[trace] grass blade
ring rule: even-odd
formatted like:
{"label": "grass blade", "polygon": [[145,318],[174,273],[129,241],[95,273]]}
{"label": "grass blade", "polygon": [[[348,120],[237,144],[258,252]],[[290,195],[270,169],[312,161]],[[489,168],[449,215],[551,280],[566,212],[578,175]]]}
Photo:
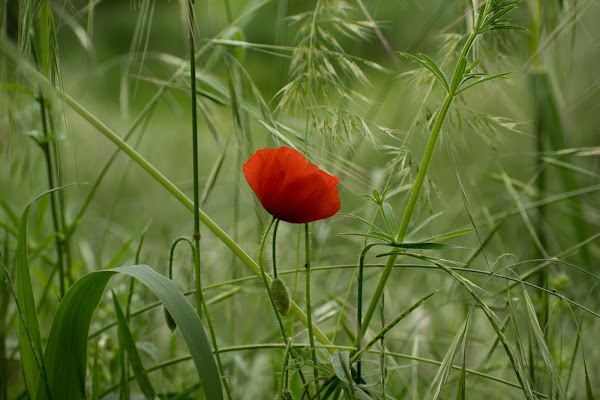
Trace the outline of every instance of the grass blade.
{"label": "grass blade", "polygon": [[139,386],[146,398],[152,400],[155,398],[155,392],[145,370],[143,365],[125,316],[117,299],[116,294],[112,291],[112,296],[116,314],[119,334],[119,346],[125,350]]}
{"label": "grass blade", "polygon": [[[160,299],[175,321],[187,345],[202,383],[206,398],[218,400],[222,399],[221,381],[213,354],[201,322],[193,308],[175,283],[145,265],[131,266],[93,272],[84,276],[75,282],[61,302],[54,317],[44,357],[48,373],[48,383],[51,399],[86,399],[85,385],[87,346],[87,338],[92,316],[99,303],[110,278],[117,273],[122,273],[133,277],[148,287]],[[48,400],[49,397],[38,383],[37,400]]]}
{"label": "grass blade", "polygon": [[553,387],[556,387],[561,398],[566,400],[567,398],[564,388],[560,380],[559,374],[553,360],[552,356],[544,338],[544,334],[539,324],[534,306],[526,290],[523,291],[527,310],[528,317],[536,339],[538,346],[550,375],[551,379],[553,382]]}

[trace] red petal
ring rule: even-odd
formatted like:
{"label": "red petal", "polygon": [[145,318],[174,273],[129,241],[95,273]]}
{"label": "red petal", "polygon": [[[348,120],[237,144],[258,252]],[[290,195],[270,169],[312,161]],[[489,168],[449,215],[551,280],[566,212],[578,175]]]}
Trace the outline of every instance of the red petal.
{"label": "red petal", "polygon": [[257,195],[262,205],[269,213],[282,220],[294,223],[302,223],[309,222],[330,217],[339,211],[341,205],[337,188],[338,178],[318,169],[315,165],[309,163],[304,156],[295,150],[285,147],[277,149],[266,149],[258,150],[244,165],[243,170],[247,181]]}

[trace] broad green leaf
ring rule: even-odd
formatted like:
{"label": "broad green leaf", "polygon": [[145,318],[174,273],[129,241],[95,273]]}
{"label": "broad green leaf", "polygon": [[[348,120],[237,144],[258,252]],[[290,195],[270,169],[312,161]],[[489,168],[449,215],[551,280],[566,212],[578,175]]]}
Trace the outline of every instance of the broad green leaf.
{"label": "broad green leaf", "polygon": [[[195,365],[207,399],[222,400],[221,380],[213,354],[200,319],[177,285],[171,280],[161,275],[145,265],[135,265],[90,273],[77,280],[63,298],[55,314],[45,351],[44,359],[47,366],[49,391],[53,399],[86,399],[85,386],[87,348],[87,338],[92,316],[111,277],[119,272],[133,277],[148,287],[160,299],[175,321],[187,345]],[[38,383],[37,400],[48,400],[48,396]]]}
{"label": "broad green leaf", "polygon": [[128,361],[129,361],[139,386],[146,398],[152,400],[155,398],[155,392],[145,370],[140,357],[134,340],[130,330],[125,316],[118,301],[116,296],[113,291],[112,296],[116,314],[119,334],[119,347],[123,347],[126,352]]}

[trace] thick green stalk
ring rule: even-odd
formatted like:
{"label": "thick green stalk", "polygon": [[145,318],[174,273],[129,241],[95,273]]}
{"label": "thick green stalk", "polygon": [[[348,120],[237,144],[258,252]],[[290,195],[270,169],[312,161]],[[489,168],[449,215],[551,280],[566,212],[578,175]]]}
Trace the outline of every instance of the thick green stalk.
{"label": "thick green stalk", "polygon": [[[426,177],[427,171],[431,162],[437,141],[444,121],[454,97],[454,93],[450,92],[447,96],[438,114],[433,130],[429,139],[421,165],[415,182],[412,189],[406,209],[396,240],[397,242],[401,242],[405,239],[411,219],[413,215]],[[391,273],[399,252],[395,251],[388,259],[362,323],[362,332],[366,331],[376,310],[380,298]]]}
{"label": "thick green stalk", "polygon": [[[309,340],[313,362],[314,364],[313,369],[315,381],[315,385],[317,385],[318,376],[316,352],[314,340],[314,336],[312,326],[311,308],[310,293],[310,245],[308,223],[305,223],[305,267],[306,271],[305,275],[306,285],[306,306],[307,310],[308,326]],[[317,386],[316,394],[318,399],[322,398],[321,397]]]}
{"label": "thick green stalk", "polygon": [[[459,71],[460,66],[468,54],[475,39],[479,32],[475,29],[468,38],[462,50],[453,74],[454,78],[450,86],[450,91],[448,92],[440,110],[437,115],[435,123],[428,141],[415,183],[413,185],[403,218],[396,238],[396,242],[400,242],[404,241],[425,181],[427,174],[442,127],[458,88],[461,82],[464,70]],[[362,332],[364,333],[368,328],[389,277],[393,269],[396,259],[400,253],[396,250],[388,259],[362,323]]]}

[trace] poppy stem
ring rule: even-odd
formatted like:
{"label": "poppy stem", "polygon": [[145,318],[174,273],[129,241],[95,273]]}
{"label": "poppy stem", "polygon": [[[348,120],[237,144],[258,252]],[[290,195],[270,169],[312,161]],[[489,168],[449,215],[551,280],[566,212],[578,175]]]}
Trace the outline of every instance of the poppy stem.
{"label": "poppy stem", "polygon": [[310,294],[310,255],[309,234],[308,223],[305,223],[305,267],[306,271],[305,275],[306,279],[306,299],[307,315],[308,325],[309,341],[314,365],[313,367],[315,382],[315,389],[317,396],[319,400],[321,399],[319,390],[317,388],[318,373],[317,368],[317,363],[316,352],[312,327],[311,307]]}
{"label": "poppy stem", "polygon": [[274,227],[272,242],[272,254],[273,274],[274,278],[278,278],[276,263],[276,238],[278,227],[280,220],[281,219],[275,218],[275,222]]}
{"label": "poppy stem", "polygon": [[259,265],[262,278],[266,288],[268,296],[279,325],[284,343],[287,343],[288,339],[284,326],[276,306],[274,300],[270,286],[270,283],[265,272],[264,264],[263,259],[263,253],[266,239],[274,222],[278,220],[274,217],[269,224],[264,234],[260,244],[258,260]]}
{"label": "poppy stem", "polygon": [[[258,262],[261,275],[273,310],[278,322],[283,340],[286,345],[291,342],[291,338],[288,338],[280,315],[275,304],[270,285],[270,281],[265,272],[263,257],[264,248],[268,235],[273,224],[278,219],[274,217],[269,224],[262,237],[259,249]],[[302,359],[295,348],[291,346],[291,353],[294,358],[298,360]],[[298,371],[301,381],[306,384],[304,376],[301,370]]]}

